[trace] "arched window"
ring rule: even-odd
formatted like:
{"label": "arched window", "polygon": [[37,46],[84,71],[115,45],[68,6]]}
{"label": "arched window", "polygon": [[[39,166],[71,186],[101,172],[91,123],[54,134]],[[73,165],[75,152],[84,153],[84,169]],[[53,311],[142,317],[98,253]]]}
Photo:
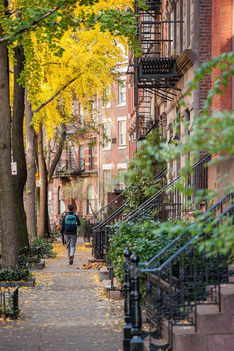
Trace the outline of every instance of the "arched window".
{"label": "arched window", "polygon": [[61,214],[66,210],[65,205],[62,199],[62,192],[61,187],[59,187],[58,192],[58,210],[59,214]]}
{"label": "arched window", "polygon": [[95,197],[94,193],[94,189],[93,185],[89,185],[87,189],[87,214],[92,214],[94,213]]}

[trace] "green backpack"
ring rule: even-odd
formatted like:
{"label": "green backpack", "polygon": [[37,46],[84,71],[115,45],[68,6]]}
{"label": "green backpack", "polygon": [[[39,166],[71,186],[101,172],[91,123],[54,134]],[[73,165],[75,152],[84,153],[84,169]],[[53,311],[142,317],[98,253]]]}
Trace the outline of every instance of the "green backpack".
{"label": "green backpack", "polygon": [[74,214],[67,214],[65,218],[65,232],[75,232],[77,228],[76,221],[77,223],[76,215]]}

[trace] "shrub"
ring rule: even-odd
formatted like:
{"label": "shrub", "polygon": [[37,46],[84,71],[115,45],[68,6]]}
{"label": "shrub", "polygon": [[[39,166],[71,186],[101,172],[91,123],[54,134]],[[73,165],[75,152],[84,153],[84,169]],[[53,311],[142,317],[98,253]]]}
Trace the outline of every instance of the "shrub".
{"label": "shrub", "polygon": [[179,235],[184,234],[187,230],[187,226],[184,221],[176,219],[175,220],[162,223],[149,218],[141,218],[136,223],[132,222],[123,222],[112,227],[115,232],[111,239],[109,254],[111,260],[115,269],[115,273],[119,278],[121,283],[123,283],[124,277],[123,263],[124,259],[124,253],[128,243],[132,252],[135,249],[140,258],[140,262],[147,262],[163,249],[168,244]]}
{"label": "shrub", "polygon": [[22,268],[22,267],[14,270],[2,269],[0,269],[0,281],[18,281],[22,280],[27,281],[31,279],[33,275],[32,274],[29,270],[28,268]]}
{"label": "shrub", "polygon": [[19,250],[18,262],[20,267],[26,267],[30,264],[34,262],[38,262],[43,258],[55,257],[57,253],[53,251],[53,245],[45,240],[43,239],[38,238],[34,238],[31,243],[30,247],[24,247]]}

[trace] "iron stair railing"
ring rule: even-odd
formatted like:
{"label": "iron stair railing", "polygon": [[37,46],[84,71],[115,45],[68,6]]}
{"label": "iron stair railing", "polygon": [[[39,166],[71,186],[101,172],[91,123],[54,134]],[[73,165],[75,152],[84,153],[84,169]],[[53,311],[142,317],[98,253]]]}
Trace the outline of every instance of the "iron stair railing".
{"label": "iron stair railing", "polygon": [[[110,225],[116,223],[124,218],[125,214],[125,209],[128,203],[127,201],[124,203],[115,211],[103,221],[92,228],[92,255],[96,258],[104,258],[105,254],[108,249],[109,243],[107,239],[109,234],[108,232]],[[155,181],[163,178],[166,172],[167,168],[168,167],[164,167],[153,179]],[[106,233],[107,230],[107,235]]]}
{"label": "iron stair railing", "polygon": [[[178,189],[176,189],[176,186],[180,181],[183,177],[188,175],[192,172],[194,172],[194,193],[201,189],[201,184],[206,190],[207,182],[200,178],[200,173],[204,172],[204,176],[207,177],[207,168],[205,167],[211,158],[211,154],[208,154],[198,161],[194,163],[194,165],[189,168],[187,172],[181,174],[154,195],[125,217],[123,221],[131,221],[135,222],[139,218],[149,214],[156,209],[158,210],[158,218],[164,221],[172,217],[172,218],[181,217],[191,210],[191,206],[186,205],[187,199],[181,195]],[[199,177],[202,182],[196,182]]]}
{"label": "iron stair railing", "polygon": [[105,206],[100,209],[97,213],[94,213],[94,215],[85,221],[83,225],[84,227],[83,235],[84,241],[88,241],[90,242],[92,236],[92,232],[93,228],[97,226],[101,223],[109,216],[119,208],[121,206],[118,204],[122,204],[124,200],[124,190],[123,192],[116,197],[116,198],[111,201]]}
{"label": "iron stair railing", "polygon": [[[125,217],[124,210],[126,207],[128,203],[129,202],[126,202],[121,206],[114,212],[109,216],[101,223],[94,227],[95,230],[98,229],[104,228],[107,225],[111,225],[117,223],[117,222]],[[164,167],[153,179],[153,181],[156,181],[162,178],[166,173],[167,167]]]}
{"label": "iron stair railing", "polygon": [[[147,262],[143,263],[139,264],[148,268],[153,268],[158,267],[163,264],[163,263],[183,246],[187,241],[191,239],[191,233],[187,233],[178,236],[174,239],[167,245],[157,254]],[[233,205],[234,201],[234,192],[230,192],[225,195],[215,204],[200,216],[199,220],[192,223],[192,226],[195,227],[197,223],[204,222],[208,217],[212,215],[216,217],[222,214],[226,210],[229,205]]]}
{"label": "iron stair railing", "polygon": [[[199,239],[205,241],[212,237],[212,230],[208,234],[206,229],[205,229],[189,240],[165,261],[160,265],[157,259],[147,263],[149,267],[140,271],[146,272],[148,276],[146,293],[147,292],[145,305],[148,316],[148,320],[156,329],[153,333],[155,338],[162,338],[164,328],[168,327],[168,337],[169,349],[173,351],[173,328],[176,326],[193,326],[197,332],[197,305],[218,305],[220,310],[220,304],[221,300],[220,296],[221,284],[225,283],[229,283],[229,276],[234,274],[234,271],[228,268],[228,264],[230,257],[225,257],[218,254],[209,258],[205,249],[200,255],[197,244]],[[231,201],[232,204],[215,219],[217,227],[226,217],[231,217],[233,226],[234,203],[233,202],[233,192],[219,201],[204,217],[221,209],[223,205],[226,201]],[[160,255],[164,254],[169,249],[167,246]],[[154,350],[157,347],[152,344],[150,349]],[[151,266],[154,262],[154,267]]]}
{"label": "iron stair railing", "polygon": [[[169,218],[174,218],[182,216],[191,210],[190,206],[186,205],[186,198],[183,198],[179,192],[175,187],[179,182],[183,176],[188,175],[193,171],[194,175],[195,192],[201,189],[201,184],[205,187],[207,186],[207,182],[198,182],[196,178],[200,178],[200,173],[204,171],[205,178],[207,175],[207,168],[203,166],[211,159],[211,154],[208,154],[200,160],[194,163],[185,174],[180,175],[170,183],[165,186],[149,199],[139,206],[137,209],[126,215],[124,213],[126,203],[124,204],[116,211],[104,221],[93,228],[93,255],[99,254],[97,255],[104,259],[105,254],[109,249],[109,241],[105,238],[109,237],[115,233],[110,228],[111,225],[119,223],[121,221],[130,221],[134,222],[138,219],[148,215],[157,210],[155,217],[161,221],[165,221]],[[157,177],[162,176],[161,172]]]}

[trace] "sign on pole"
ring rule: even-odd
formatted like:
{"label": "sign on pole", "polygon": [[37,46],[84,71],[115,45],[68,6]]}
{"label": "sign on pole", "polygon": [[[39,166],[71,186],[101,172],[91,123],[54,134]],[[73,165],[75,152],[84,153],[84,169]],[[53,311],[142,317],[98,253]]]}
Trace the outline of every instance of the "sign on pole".
{"label": "sign on pole", "polygon": [[17,175],[17,162],[11,162],[11,169],[12,175]]}

